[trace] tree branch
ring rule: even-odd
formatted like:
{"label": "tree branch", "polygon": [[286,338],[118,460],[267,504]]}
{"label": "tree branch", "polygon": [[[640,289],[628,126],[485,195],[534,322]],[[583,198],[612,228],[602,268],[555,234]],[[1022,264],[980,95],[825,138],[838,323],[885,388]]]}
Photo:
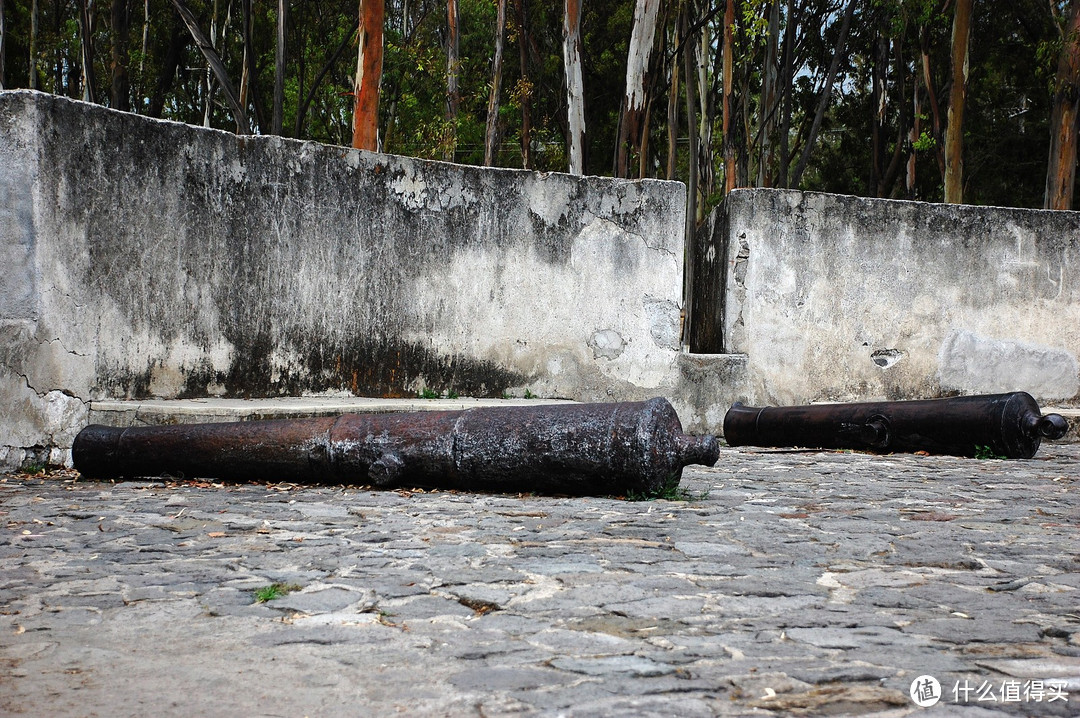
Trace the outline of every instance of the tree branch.
{"label": "tree branch", "polygon": [[212,44],[199,27],[196,19],[183,0],[171,0],[210,67],[225,94],[237,127],[236,134],[250,134],[251,130],[246,115],[219,55]]}

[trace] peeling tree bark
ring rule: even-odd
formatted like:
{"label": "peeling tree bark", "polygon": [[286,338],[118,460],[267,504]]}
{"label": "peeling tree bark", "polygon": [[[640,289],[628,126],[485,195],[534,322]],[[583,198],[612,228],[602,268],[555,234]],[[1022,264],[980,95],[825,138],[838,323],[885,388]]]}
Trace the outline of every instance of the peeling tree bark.
{"label": "peeling tree bark", "polygon": [[1044,204],[1046,209],[1072,210],[1077,160],[1077,144],[1080,133],[1080,3],[1073,1],[1066,26],[1062,51],[1059,57],[1050,126],[1051,139]]}
{"label": "peeling tree bark", "polygon": [[460,24],[458,0],[447,0],[447,105],[446,116],[449,134],[444,152],[444,161],[454,161],[456,153],[457,123],[460,101],[459,79],[460,61]]}
{"label": "peeling tree bark", "polygon": [[645,76],[649,66],[649,60],[654,44],[657,14],[660,4],[660,0],[637,0],[635,9],[631,36],[628,49],[624,105],[625,113],[620,128],[618,143],[617,176],[622,177],[630,177],[630,153],[632,149],[640,146],[644,111],[646,106]]}
{"label": "peeling tree bark", "polygon": [[488,106],[485,140],[485,150],[484,165],[489,166],[494,166],[496,162],[498,143],[498,120],[502,79],[502,72],[505,30],[506,26],[506,8],[507,0],[498,0],[495,52],[493,60],[492,85]]}
{"label": "peeling tree bark", "polygon": [[567,96],[568,130],[568,170],[570,174],[580,175],[584,174],[584,140],[585,130],[584,99],[581,60],[580,7],[581,0],[566,0],[564,18],[564,36],[563,49]]}
{"label": "peeling tree bark", "polygon": [[727,0],[723,24],[722,65],[723,101],[722,110],[723,151],[725,171],[725,194],[730,192],[737,186],[736,171],[736,151],[732,128],[733,64],[734,44],[735,0]]}
{"label": "peeling tree bark", "polygon": [[956,0],[952,33],[951,74],[950,97],[946,135],[944,198],[945,203],[961,203],[963,192],[963,124],[969,68],[969,43],[972,0]]}
{"label": "peeling tree bark", "polygon": [[384,5],[383,0],[360,0],[357,70],[354,85],[356,100],[354,112],[353,147],[373,151],[378,151],[378,105],[382,70]]}

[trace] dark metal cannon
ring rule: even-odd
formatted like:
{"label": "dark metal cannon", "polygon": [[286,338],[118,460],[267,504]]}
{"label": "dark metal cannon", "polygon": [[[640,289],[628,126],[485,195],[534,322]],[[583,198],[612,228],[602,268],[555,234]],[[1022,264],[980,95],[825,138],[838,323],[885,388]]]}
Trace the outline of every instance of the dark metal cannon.
{"label": "dark metal cannon", "polygon": [[92,425],[79,432],[72,447],[74,467],[90,479],[166,475],[248,481],[254,480],[373,484],[380,487],[411,486],[452,489],[573,494],[617,495],[630,492],[653,493],[681,477],[682,467],[691,464],[713,465],[720,455],[716,437],[684,435],[676,412],[666,400],[658,398],[638,403],[539,405],[388,414],[354,414],[306,419],[120,428]]}
{"label": "dark metal cannon", "polygon": [[727,413],[724,422],[725,440],[731,446],[748,445],[774,447],[798,446],[828,449],[851,449],[887,452],[917,452],[966,456],[984,455],[1011,458],[1032,458],[1043,440],[1061,438],[1069,427],[1059,414],[1042,415],[1036,401],[1024,391],[1015,393],[912,401],[825,404],[805,406],[755,408],[736,403]]}

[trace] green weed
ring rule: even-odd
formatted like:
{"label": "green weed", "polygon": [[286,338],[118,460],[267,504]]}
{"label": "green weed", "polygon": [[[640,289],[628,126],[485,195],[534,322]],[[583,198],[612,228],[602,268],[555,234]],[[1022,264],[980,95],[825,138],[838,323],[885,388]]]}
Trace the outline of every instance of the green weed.
{"label": "green weed", "polygon": [[975,450],[975,458],[980,460],[997,459],[1006,459],[1006,456],[997,453],[989,446],[976,445]]}
{"label": "green weed", "polygon": [[292,592],[300,590],[301,586],[295,584],[279,583],[280,582],[259,588],[254,591],[255,603],[264,603],[285,596]]}
{"label": "green weed", "polygon": [[680,486],[679,480],[674,477],[671,477],[653,492],[647,491],[643,492],[629,491],[623,498],[628,501],[650,501],[660,499],[670,501],[681,501],[690,502],[708,500],[710,491],[706,490],[699,493],[692,492]]}

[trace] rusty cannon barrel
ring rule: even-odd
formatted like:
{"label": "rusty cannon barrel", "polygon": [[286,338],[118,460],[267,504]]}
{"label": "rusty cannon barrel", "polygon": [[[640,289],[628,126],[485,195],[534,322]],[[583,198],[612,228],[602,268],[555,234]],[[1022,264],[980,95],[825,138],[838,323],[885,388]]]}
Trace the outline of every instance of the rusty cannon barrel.
{"label": "rusty cannon barrel", "polygon": [[660,397],[645,402],[519,406],[387,414],[351,414],[305,419],[119,428],[91,424],[76,436],[72,449],[75,468],[91,479],[168,475],[244,481],[262,480],[322,483],[348,483],[452,489],[571,494],[616,495],[632,492],[653,493],[681,477],[682,467],[691,464],[713,465],[720,455],[716,437],[685,435],[674,408]]}
{"label": "rusty cannon barrel", "polygon": [[908,401],[826,404],[804,406],[755,408],[735,403],[727,413],[724,422],[725,440],[732,446],[747,445],[773,447],[797,446],[830,449],[850,449],[886,452],[925,452],[963,456],[999,456],[1009,458],[1032,458],[1044,438],[1057,439],[1064,435],[1068,427],[1064,418],[1057,414],[1042,415],[1036,401],[1025,391],[1005,394]]}

